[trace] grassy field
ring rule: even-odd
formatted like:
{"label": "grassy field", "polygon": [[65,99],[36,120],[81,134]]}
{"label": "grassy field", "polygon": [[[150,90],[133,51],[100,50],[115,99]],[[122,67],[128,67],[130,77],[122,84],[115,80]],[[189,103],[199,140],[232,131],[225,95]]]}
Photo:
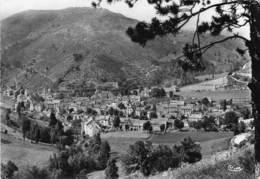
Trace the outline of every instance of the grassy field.
{"label": "grassy field", "polygon": [[173,145],[184,139],[184,138],[189,136],[194,140],[200,142],[201,142],[202,152],[204,155],[208,155],[213,153],[219,151],[227,149],[229,144],[229,140],[228,139],[232,137],[234,133],[230,132],[202,132],[190,131],[188,132],[181,132],[167,133],[164,135],[159,135],[157,134],[147,138],[147,134],[141,134],[137,135],[133,133],[133,135],[130,133],[121,132],[121,134],[119,133],[118,132],[116,136],[105,135],[107,136],[102,136],[102,139],[107,140],[109,143],[113,152],[115,152],[115,154],[122,154],[126,153],[129,146],[129,145],[134,143],[139,140],[145,141],[147,140],[151,141],[154,145],[158,144]]}
{"label": "grassy field", "polygon": [[[6,162],[9,160],[13,161],[17,166],[34,165],[39,166],[43,166],[47,165],[48,162],[51,154],[56,150],[54,147],[48,145],[40,144],[32,144],[27,138],[24,142],[21,138],[23,137],[17,133],[16,135],[10,134],[1,134],[1,162]],[[11,133],[10,129],[7,131]]]}
{"label": "grassy field", "polygon": [[187,132],[177,132],[167,133],[164,135],[153,135],[149,140],[153,142],[154,143],[162,144],[167,143],[171,143],[173,144],[178,142],[182,140],[186,137],[190,137],[189,136],[195,141],[201,142],[218,139],[223,138],[232,137],[234,133],[230,132],[213,132],[195,131],[189,131]]}
{"label": "grassy field", "polygon": [[223,138],[217,139],[206,141],[200,143],[201,148],[201,152],[203,156],[203,158],[204,158],[211,155],[215,154],[217,152],[224,151],[222,150],[227,150],[229,149],[230,141],[230,137],[226,137],[228,138]]}
{"label": "grassy field", "polygon": [[228,73],[224,72],[226,73],[214,74],[214,79],[212,78],[212,74],[208,74],[196,76],[195,78],[201,81],[203,81],[208,80],[206,79],[213,80],[219,78],[225,77]]}
{"label": "grassy field", "polygon": [[185,97],[200,98],[208,97],[212,99],[213,100],[219,101],[223,99],[239,99],[250,100],[251,98],[251,94],[249,90],[217,90],[215,91],[181,91],[177,93],[177,94],[181,95]]}
{"label": "grassy field", "polygon": [[200,142],[201,150],[203,157],[214,154],[215,153],[220,151],[227,150],[229,147],[229,141],[233,134],[232,132],[205,132],[197,131],[199,132],[194,131],[191,131],[187,132],[180,132],[168,133],[165,135],[153,135],[150,139],[154,144],[158,144],[173,145],[179,142],[185,138],[190,136],[194,141]]}

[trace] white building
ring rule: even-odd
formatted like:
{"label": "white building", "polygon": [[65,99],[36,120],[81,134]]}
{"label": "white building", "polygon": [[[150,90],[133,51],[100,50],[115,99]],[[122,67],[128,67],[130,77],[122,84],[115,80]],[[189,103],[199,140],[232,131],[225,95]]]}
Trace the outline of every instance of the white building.
{"label": "white building", "polygon": [[194,114],[191,114],[188,119],[189,123],[190,122],[196,121],[195,122],[202,120],[203,116],[202,113],[198,113]]}
{"label": "white building", "polygon": [[100,125],[95,121],[94,117],[90,117],[88,121],[83,121],[81,124],[81,133],[90,136],[88,137],[92,137],[97,134],[101,132],[101,130],[102,130]]}

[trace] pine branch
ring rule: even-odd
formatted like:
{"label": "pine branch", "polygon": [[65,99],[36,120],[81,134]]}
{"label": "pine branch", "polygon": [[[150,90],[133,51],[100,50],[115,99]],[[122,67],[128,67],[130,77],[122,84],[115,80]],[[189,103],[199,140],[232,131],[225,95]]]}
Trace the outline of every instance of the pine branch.
{"label": "pine branch", "polygon": [[[199,48],[198,50],[193,51],[194,53],[199,52],[201,51],[203,55],[203,53],[204,53],[211,48],[216,45],[232,39],[236,39],[238,38],[243,40],[249,43],[250,41],[244,37],[237,34],[235,34],[231,36],[225,38],[211,43]],[[173,60],[177,60],[182,58],[186,56],[184,55],[182,55],[180,56]]]}

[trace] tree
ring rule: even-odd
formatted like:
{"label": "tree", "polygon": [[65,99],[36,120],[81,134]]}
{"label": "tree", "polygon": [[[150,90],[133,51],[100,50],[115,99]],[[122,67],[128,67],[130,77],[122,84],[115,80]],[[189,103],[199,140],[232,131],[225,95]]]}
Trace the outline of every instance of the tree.
{"label": "tree", "polygon": [[94,159],[90,155],[86,154],[80,146],[73,146],[60,151],[59,151],[51,156],[50,159],[49,163],[48,168],[51,173],[52,178],[62,179],[65,178],[76,178],[85,179],[86,174],[96,169],[96,167]]}
{"label": "tree", "polygon": [[142,141],[138,141],[131,145],[130,144],[126,154],[121,157],[122,164],[125,172],[128,174],[135,171],[140,170],[143,166],[144,161],[146,160],[148,155],[151,151],[152,150],[152,146],[151,143],[146,143]]}
{"label": "tree", "polygon": [[194,163],[200,160],[201,160],[202,156],[201,152],[201,148],[199,144],[195,143],[189,136],[188,138],[184,138],[184,139],[185,140],[181,141],[181,145],[177,146],[175,146],[175,150],[180,154],[183,161],[186,162],[190,163]]}
{"label": "tree", "polygon": [[108,142],[106,141],[101,141],[100,134],[96,134],[98,135],[92,136],[94,137],[90,140],[88,145],[86,146],[88,155],[92,157],[95,162],[95,165],[97,169],[101,170],[105,169],[108,159],[109,161],[110,153],[110,146]]}
{"label": "tree", "polygon": [[162,172],[169,169],[170,168],[174,168],[179,167],[181,162],[180,159],[180,155],[171,149],[169,146],[165,145],[158,145],[157,147],[152,149],[152,150],[149,154],[146,159],[143,163],[141,170],[142,173],[146,176],[153,174],[157,172]]}
{"label": "tree", "polygon": [[220,101],[220,105],[223,111],[226,111],[227,107],[227,101],[225,99]]}
{"label": "tree", "polygon": [[[260,52],[259,48],[260,44],[260,4],[259,0],[253,0],[249,1],[245,0],[226,0],[215,2],[208,1],[174,0],[165,1],[156,0],[147,2],[154,7],[158,14],[167,17],[163,20],[159,20],[157,17],[152,19],[151,23],[140,22],[134,27],[129,27],[126,31],[131,40],[144,46],[148,40],[152,40],[157,36],[163,36],[169,34],[177,34],[188,22],[197,17],[197,21],[195,27],[194,37],[192,40],[191,44],[187,44],[183,49],[183,55],[178,58],[183,69],[184,70],[202,70],[205,68],[202,60],[202,54],[215,45],[233,39],[240,39],[244,41],[246,46],[248,49],[240,51],[241,55],[247,50],[248,50],[252,63],[252,79],[248,86],[251,90],[253,114],[255,121],[255,134],[256,138],[255,149],[256,160],[258,169],[256,176],[260,176],[260,104],[260,97],[259,93],[260,89]],[[226,30],[230,31],[230,35],[220,40],[217,40],[208,44],[201,46],[200,39],[201,34],[208,32],[215,36]],[[214,8],[217,15],[213,15],[211,22],[201,22],[200,16],[202,13],[206,13]],[[245,26],[249,26],[250,30],[250,39],[240,35],[233,30],[238,29]],[[132,8],[138,0],[134,1],[130,0],[125,2]],[[98,7],[103,0],[98,0],[92,3],[94,7]],[[118,2],[118,0],[110,0],[106,2]]]}
{"label": "tree", "polygon": [[23,115],[22,122],[22,126],[23,140],[25,140],[26,135],[28,131],[30,131],[31,122],[28,118],[27,120]]}
{"label": "tree", "polygon": [[161,98],[166,96],[166,93],[164,89],[162,88],[153,88],[151,91],[151,96],[157,98]]}
{"label": "tree", "polygon": [[69,113],[71,113],[75,110],[72,108],[71,108],[69,109]]}
{"label": "tree", "polygon": [[227,125],[227,127],[231,129],[233,125],[237,125],[238,123],[238,118],[237,114],[233,111],[228,111],[230,112],[226,112],[225,114],[223,123],[226,125]]}
{"label": "tree", "polygon": [[189,123],[189,126],[194,128],[198,130],[202,128],[203,126],[203,122],[201,121],[193,121]]}
{"label": "tree", "polygon": [[173,150],[168,146],[164,145],[160,145],[156,147],[153,146],[152,143],[146,143],[142,141],[137,141],[134,145],[130,145],[127,154],[123,155],[121,159],[122,160],[123,168],[125,169],[126,173],[130,173],[139,170],[144,176],[148,176],[157,172],[161,172],[169,169],[170,168],[175,168],[180,166],[181,161],[180,154],[176,152],[178,151]]}
{"label": "tree", "polygon": [[238,106],[237,109],[242,117],[245,119],[247,119],[251,118],[251,112],[248,107],[244,106]]}
{"label": "tree", "polygon": [[150,118],[158,118],[158,116],[156,112],[155,111],[151,111],[150,114]]}
{"label": "tree", "polygon": [[113,115],[118,116],[119,115],[119,111],[118,110],[111,107],[110,107],[108,111],[109,116],[110,115]]}
{"label": "tree", "polygon": [[126,109],[125,105],[121,102],[121,103],[118,104],[118,108],[122,110],[122,109]]}
{"label": "tree", "polygon": [[160,127],[161,132],[164,132],[165,130],[165,126],[166,128],[165,124],[161,124]]}
{"label": "tree", "polygon": [[173,91],[169,91],[169,97],[172,98],[173,98],[174,94]]}
{"label": "tree", "polygon": [[9,126],[11,123],[10,118],[11,110],[9,107],[8,110],[7,108],[5,112],[5,116],[6,124]]}
{"label": "tree", "polygon": [[213,116],[204,116],[202,123],[202,127],[203,127],[205,131],[217,131],[215,120],[215,117]]}
{"label": "tree", "polygon": [[65,95],[62,93],[58,93],[56,96],[57,99],[64,99]]}
{"label": "tree", "polygon": [[39,141],[40,139],[40,129],[37,123],[33,124],[35,123],[31,123],[30,131],[31,133],[31,137],[30,135],[31,139],[31,140],[35,140],[36,145]]}
{"label": "tree", "polygon": [[99,169],[103,169],[105,168],[110,156],[110,153],[111,149],[109,143],[106,141],[102,141],[100,146],[100,150],[98,158],[97,157],[98,162],[97,167],[101,168]]}
{"label": "tree", "polygon": [[242,133],[244,133],[246,128],[246,126],[244,122],[242,121],[238,123],[237,126],[237,131],[233,131],[236,132],[235,135]]}
{"label": "tree", "polygon": [[15,171],[18,171],[18,167],[11,161],[9,161],[5,164],[1,163],[1,178],[6,179],[12,178],[14,174]]}
{"label": "tree", "polygon": [[52,127],[56,125],[57,121],[54,111],[52,111],[50,115],[50,119],[49,126]]}
{"label": "tree", "polygon": [[140,120],[148,120],[147,113],[147,111],[142,110],[140,113]]}
{"label": "tree", "polygon": [[174,121],[174,125],[177,129],[181,129],[185,126],[184,125],[183,121],[179,120],[180,119],[175,119]]}
{"label": "tree", "polygon": [[76,177],[76,179],[88,179],[87,175],[88,173],[86,169],[81,170],[80,172]]}
{"label": "tree", "polygon": [[206,97],[202,99],[201,102],[203,105],[208,106],[210,105],[210,100],[209,102],[208,97],[207,99]]}
{"label": "tree", "polygon": [[51,139],[50,134],[50,129],[45,127],[41,128],[40,129],[40,139],[39,139],[41,142],[50,143],[50,137]]}
{"label": "tree", "polygon": [[119,116],[115,116],[114,120],[113,121],[113,125],[115,128],[119,128],[120,124],[120,117]]}
{"label": "tree", "polygon": [[118,167],[116,165],[116,160],[114,159],[110,159],[107,164],[107,166],[105,170],[106,179],[117,179],[118,177],[118,172],[117,174],[118,170]]}
{"label": "tree", "polygon": [[47,171],[44,167],[43,169],[39,168],[36,166],[28,166],[22,169],[19,169],[19,171],[16,177],[16,178],[23,179],[47,179],[49,178],[49,174],[48,169]]}
{"label": "tree", "polygon": [[71,170],[74,174],[73,174],[74,176],[78,174],[82,169],[87,169],[89,167],[88,164],[88,159],[82,152],[78,152],[74,154],[71,154],[68,158],[68,165],[70,166]]}
{"label": "tree", "polygon": [[146,121],[148,122],[143,123],[143,130],[148,131],[150,132],[152,128],[152,126],[150,122],[151,121]]}
{"label": "tree", "polygon": [[17,111],[19,118],[21,115],[21,111],[22,107],[20,102],[18,102],[16,109],[16,113]]}
{"label": "tree", "polygon": [[57,139],[56,134],[56,132],[54,127],[53,126],[50,130],[50,140],[51,144],[55,144],[56,142],[56,137]]}
{"label": "tree", "polygon": [[77,63],[78,62],[83,60],[83,55],[81,54],[76,54],[78,53],[74,54],[73,55],[74,59]]}
{"label": "tree", "polygon": [[81,109],[78,109],[77,112],[77,114],[83,114],[85,112]]}

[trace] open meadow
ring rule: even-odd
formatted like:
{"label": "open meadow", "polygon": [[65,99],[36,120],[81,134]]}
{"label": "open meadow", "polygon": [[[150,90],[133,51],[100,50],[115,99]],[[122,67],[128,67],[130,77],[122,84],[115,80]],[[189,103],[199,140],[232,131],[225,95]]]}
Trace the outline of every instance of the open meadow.
{"label": "open meadow", "polygon": [[202,151],[203,155],[208,155],[218,151],[224,150],[228,148],[229,146],[229,139],[233,136],[233,132],[211,132],[197,131],[199,132],[193,131],[190,131],[186,132],[175,132],[163,134],[152,134],[149,138],[147,133],[145,132],[136,132],[138,133],[130,132],[117,132],[113,135],[109,134],[102,135],[102,139],[107,140],[109,143],[114,154],[122,154],[126,153],[129,146],[139,140],[144,141],[150,141],[154,144],[156,145],[160,144],[169,145],[171,146],[179,142],[185,138],[190,136],[193,140],[201,143]]}
{"label": "open meadow", "polygon": [[212,91],[214,90],[196,91],[193,90],[189,91],[182,91],[182,90],[176,94],[181,95],[185,97],[197,98],[200,99],[206,97],[208,97],[212,99],[212,100],[219,101],[225,99],[229,100],[230,99],[235,99],[234,101],[244,100],[245,101],[250,101],[251,99],[251,94],[249,90],[218,90]]}
{"label": "open meadow", "polygon": [[40,144],[31,144],[29,140],[24,141],[13,136],[8,134],[1,134],[1,162],[5,163],[10,160],[14,162],[17,166],[34,165],[41,167],[47,165],[50,157],[55,150],[54,147]]}
{"label": "open meadow", "polygon": [[195,131],[188,131],[186,132],[173,132],[164,134],[156,135],[152,135],[150,139],[149,140],[153,143],[162,144],[169,143],[173,143],[171,144],[177,143],[187,137],[191,137],[194,141],[201,142],[218,139],[223,138],[232,137],[234,133],[230,132],[213,132]]}

